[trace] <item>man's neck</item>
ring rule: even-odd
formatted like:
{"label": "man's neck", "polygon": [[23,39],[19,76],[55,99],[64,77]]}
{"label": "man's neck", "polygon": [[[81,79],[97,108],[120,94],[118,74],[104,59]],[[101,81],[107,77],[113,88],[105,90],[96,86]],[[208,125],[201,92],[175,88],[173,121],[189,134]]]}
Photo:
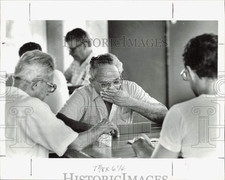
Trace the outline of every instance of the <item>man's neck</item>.
{"label": "man's neck", "polygon": [[85,61],[88,57],[89,57],[92,52],[92,49],[90,49],[89,51],[88,49],[87,55],[83,60],[79,62],[81,66]]}
{"label": "man's neck", "polygon": [[203,78],[205,79],[200,80],[199,85],[199,90],[200,94],[202,94],[215,95],[217,93],[215,87],[215,86],[217,79],[213,79]]}

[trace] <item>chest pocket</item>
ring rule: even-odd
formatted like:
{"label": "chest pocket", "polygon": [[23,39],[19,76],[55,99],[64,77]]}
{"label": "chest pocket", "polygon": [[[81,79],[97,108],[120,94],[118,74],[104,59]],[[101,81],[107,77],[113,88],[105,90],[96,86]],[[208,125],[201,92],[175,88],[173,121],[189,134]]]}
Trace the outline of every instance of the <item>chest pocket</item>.
{"label": "chest pocket", "polygon": [[113,122],[117,124],[128,124],[132,123],[132,112],[131,110],[127,108],[122,108],[124,109],[117,109],[117,113],[116,111],[115,115],[113,119]]}

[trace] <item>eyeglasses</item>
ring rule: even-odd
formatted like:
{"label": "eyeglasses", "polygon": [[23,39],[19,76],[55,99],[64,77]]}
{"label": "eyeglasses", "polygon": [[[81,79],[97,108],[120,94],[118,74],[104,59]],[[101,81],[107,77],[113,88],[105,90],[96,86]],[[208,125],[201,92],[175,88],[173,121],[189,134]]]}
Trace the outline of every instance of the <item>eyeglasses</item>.
{"label": "eyeglasses", "polygon": [[35,78],[31,81],[29,81],[20,77],[16,76],[13,77],[16,79],[18,79],[29,82],[30,84],[31,82],[35,83],[39,81],[45,82],[48,86],[48,91],[49,93],[53,93],[57,88],[57,85],[52,83],[48,82],[45,80],[41,78]]}
{"label": "eyeglasses", "polygon": [[187,73],[187,69],[185,68],[181,71],[180,76],[184,79],[182,80],[187,81],[188,80]]}
{"label": "eyeglasses", "polygon": [[121,88],[122,82],[122,78],[118,78],[114,80],[110,82],[111,81],[103,81],[101,82],[95,81],[99,83],[102,89],[107,89],[113,85],[113,86],[117,88]]}
{"label": "eyeglasses", "polygon": [[48,91],[50,93],[52,93],[56,90],[57,86],[56,84],[50,83],[41,78],[35,78],[31,81],[33,82],[37,82],[40,81],[44,82],[49,86]]}
{"label": "eyeglasses", "polygon": [[83,42],[74,47],[68,47],[67,45],[67,49],[72,52],[73,52],[85,42]]}

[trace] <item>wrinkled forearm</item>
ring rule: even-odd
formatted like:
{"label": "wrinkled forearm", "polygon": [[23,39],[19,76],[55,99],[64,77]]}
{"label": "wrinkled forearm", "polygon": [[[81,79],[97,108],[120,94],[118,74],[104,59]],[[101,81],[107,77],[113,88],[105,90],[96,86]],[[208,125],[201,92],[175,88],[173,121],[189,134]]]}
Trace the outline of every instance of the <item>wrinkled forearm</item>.
{"label": "wrinkled forearm", "polygon": [[163,104],[159,103],[149,103],[137,100],[133,98],[129,98],[129,108],[130,108],[135,111],[152,121],[158,124],[162,124],[165,116],[168,110],[167,109]]}

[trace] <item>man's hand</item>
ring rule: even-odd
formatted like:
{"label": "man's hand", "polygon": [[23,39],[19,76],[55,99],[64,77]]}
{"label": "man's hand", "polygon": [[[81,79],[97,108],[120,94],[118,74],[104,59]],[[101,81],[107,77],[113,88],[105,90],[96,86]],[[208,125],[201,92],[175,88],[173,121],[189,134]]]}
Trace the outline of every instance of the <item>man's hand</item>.
{"label": "man's hand", "polygon": [[152,146],[150,138],[145,134],[142,134],[135,138],[131,141],[132,147],[137,156],[137,157],[142,158],[150,158],[152,154],[153,150],[154,152],[154,147]]}
{"label": "man's hand", "polygon": [[115,137],[119,137],[119,130],[117,126],[113,123],[106,119],[103,119],[102,121],[95,126],[96,130],[100,132],[100,134],[110,134]]}
{"label": "man's hand", "polygon": [[132,103],[132,99],[127,92],[128,91],[122,90],[104,90],[106,91],[101,91],[100,94],[103,100],[117,105],[120,106],[124,107],[125,106],[130,106]]}

